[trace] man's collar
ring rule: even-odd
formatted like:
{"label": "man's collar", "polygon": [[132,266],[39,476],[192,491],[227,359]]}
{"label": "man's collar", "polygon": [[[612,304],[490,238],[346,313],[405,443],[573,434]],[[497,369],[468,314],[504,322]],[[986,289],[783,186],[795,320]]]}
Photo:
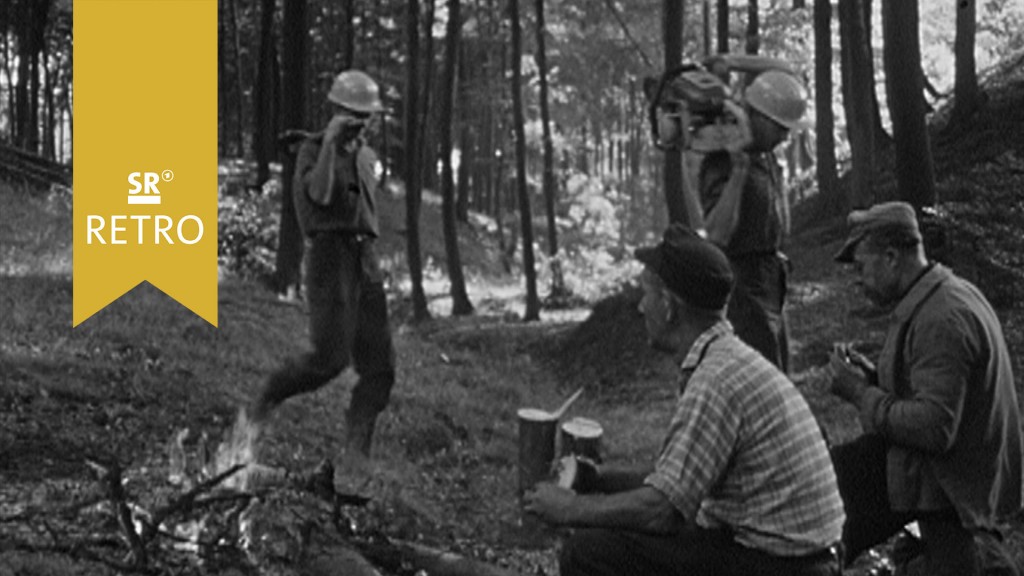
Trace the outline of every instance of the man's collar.
{"label": "man's collar", "polygon": [[934,286],[952,276],[952,272],[940,264],[934,264],[915,280],[899,302],[893,312],[894,319],[898,321],[905,321],[917,306],[921,300],[929,294]]}
{"label": "man's collar", "polygon": [[684,370],[692,370],[697,366],[703,357],[706,347],[715,339],[721,336],[733,333],[733,328],[728,320],[723,319],[714,324],[706,330],[695,340],[679,367]]}

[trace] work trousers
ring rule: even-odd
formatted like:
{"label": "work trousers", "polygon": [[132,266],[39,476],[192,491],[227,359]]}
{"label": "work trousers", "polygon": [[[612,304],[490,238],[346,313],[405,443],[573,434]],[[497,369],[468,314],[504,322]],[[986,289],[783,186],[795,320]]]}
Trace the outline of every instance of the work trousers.
{"label": "work trousers", "polygon": [[564,543],[560,557],[560,576],[840,576],[839,558],[831,548],[805,557],[783,557],[752,549],[736,543],[729,531],[691,527],[678,534],[664,536],[621,530],[587,529],[576,530]]}
{"label": "work trousers", "polygon": [[352,392],[349,411],[351,415],[366,417],[377,416],[387,406],[395,378],[395,357],[387,315],[387,304],[378,260],[373,248],[372,240],[348,234],[322,232],[314,235],[307,253],[306,284],[312,351],[290,359],[270,377],[262,393],[261,402],[272,407],[295,395],[315,390],[323,386],[349,366],[353,366],[359,378]]}
{"label": "work trousers", "polygon": [[865,435],[852,442],[834,447],[831,454],[847,517],[843,537],[847,561],[851,562],[864,551],[888,540],[910,522],[917,521],[921,533],[920,550],[922,555],[905,574],[940,576],[1014,575],[1018,574],[1002,543],[1001,535],[993,530],[970,530],[962,526],[960,519],[953,509],[933,511],[895,511],[890,507],[887,489],[887,443],[878,435]]}
{"label": "work trousers", "polygon": [[764,254],[730,255],[729,259],[736,281],[727,310],[727,317],[739,338],[759,352],[783,372],[788,374],[789,360],[788,326],[784,306],[785,297],[787,292],[788,262],[782,254],[773,252]]}

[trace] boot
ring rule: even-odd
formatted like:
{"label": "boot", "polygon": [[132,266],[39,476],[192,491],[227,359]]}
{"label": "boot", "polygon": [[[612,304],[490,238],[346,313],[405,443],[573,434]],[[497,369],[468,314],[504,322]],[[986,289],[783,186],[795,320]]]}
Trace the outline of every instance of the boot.
{"label": "boot", "polygon": [[369,459],[371,448],[377,414],[356,413],[351,410],[346,412],[346,445],[348,449],[357,451]]}

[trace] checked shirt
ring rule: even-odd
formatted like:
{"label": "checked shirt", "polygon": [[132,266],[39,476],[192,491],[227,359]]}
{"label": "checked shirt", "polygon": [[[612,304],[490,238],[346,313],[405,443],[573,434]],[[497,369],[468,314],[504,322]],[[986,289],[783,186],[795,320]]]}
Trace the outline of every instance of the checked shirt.
{"label": "checked shirt", "polygon": [[684,374],[693,370],[678,398],[676,411],[653,473],[644,482],[663,493],[686,519],[706,528],[730,528],[739,544],[780,556],[799,556],[815,553],[841,540],[844,515],[836,479],[825,442],[806,401],[792,383],[769,362],[735,336],[728,321],[721,321],[702,334],[695,342],[681,365]]}

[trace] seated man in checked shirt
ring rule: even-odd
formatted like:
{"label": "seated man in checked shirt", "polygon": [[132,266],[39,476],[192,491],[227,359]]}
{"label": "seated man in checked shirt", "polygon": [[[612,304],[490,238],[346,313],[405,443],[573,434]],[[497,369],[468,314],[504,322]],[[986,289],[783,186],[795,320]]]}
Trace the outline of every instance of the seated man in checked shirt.
{"label": "seated man in checked shirt", "polygon": [[681,393],[659,457],[651,470],[623,470],[604,465],[584,469],[576,492],[551,484],[541,484],[525,495],[525,509],[550,523],[577,528],[564,544],[560,560],[561,575],[632,575],[839,576],[838,546],[845,517],[827,447],[815,420],[800,392],[775,366],[735,336],[724,312],[735,280],[724,253],[679,224],[671,226],[658,246],[637,250],[636,257],[647,266],[641,276],[644,292],[641,306],[652,345],[675,354],[682,371]]}

